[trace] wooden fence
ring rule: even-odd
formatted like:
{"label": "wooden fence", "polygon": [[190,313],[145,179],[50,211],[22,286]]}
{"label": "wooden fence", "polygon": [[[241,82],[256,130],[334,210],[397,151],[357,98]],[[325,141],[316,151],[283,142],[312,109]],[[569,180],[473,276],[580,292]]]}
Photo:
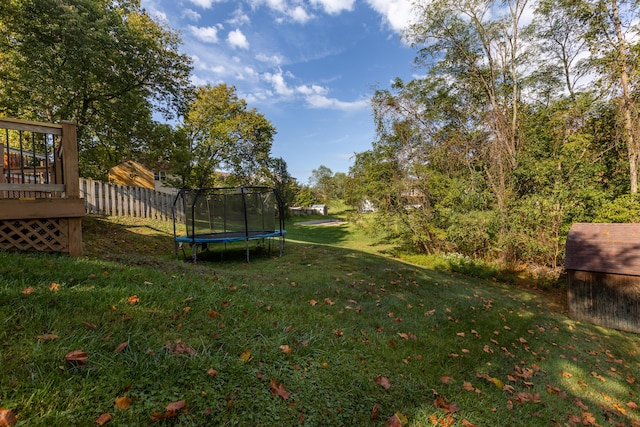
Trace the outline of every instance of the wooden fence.
{"label": "wooden fence", "polygon": [[111,216],[123,216],[164,220],[172,220],[172,206],[175,196],[174,194],[157,191],[141,187],[126,186],[80,178],[80,191],[84,201],[87,214],[91,214]]}

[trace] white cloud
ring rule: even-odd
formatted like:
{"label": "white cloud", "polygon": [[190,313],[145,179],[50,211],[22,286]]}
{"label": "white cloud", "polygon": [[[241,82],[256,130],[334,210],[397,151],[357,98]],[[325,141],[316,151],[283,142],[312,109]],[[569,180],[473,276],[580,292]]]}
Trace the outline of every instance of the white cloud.
{"label": "white cloud", "polygon": [[370,7],[383,16],[386,22],[388,23],[392,30],[398,33],[402,32],[412,21],[413,14],[412,11],[412,0],[366,0]]}
{"label": "white cloud", "polygon": [[228,34],[227,41],[233,48],[245,49],[249,49],[249,43],[246,37],[241,30],[237,29],[232,31]]}
{"label": "white cloud", "polygon": [[239,26],[243,25],[248,24],[250,23],[250,19],[248,15],[241,9],[243,8],[238,8],[233,12],[232,17],[228,20],[226,22],[231,25],[235,26]]}
{"label": "white cloud", "polygon": [[153,0],[141,0],[141,7],[145,9],[149,14],[153,18],[158,21],[166,23],[170,22],[168,21],[168,15],[159,8],[157,1]]}
{"label": "white cloud", "polygon": [[256,55],[256,59],[261,62],[274,65],[281,65],[283,61],[283,58],[278,55],[267,56],[266,54],[260,53]]}
{"label": "white cloud", "polygon": [[192,33],[195,37],[204,42],[211,43],[218,43],[218,28],[214,26],[208,27],[198,27],[190,25],[189,24],[188,28]]}
{"label": "white cloud", "polygon": [[342,101],[319,94],[315,94],[304,97],[306,101],[311,108],[324,109],[331,109],[345,111],[354,111],[369,108],[370,104],[369,100],[360,100],[349,102]]}
{"label": "white cloud", "polygon": [[287,15],[296,22],[303,23],[307,22],[308,21],[314,17],[306,12],[308,11],[306,11],[302,6],[298,6],[293,9],[288,11]]}
{"label": "white cloud", "polygon": [[300,23],[304,23],[312,19],[313,15],[307,12],[301,0],[249,0],[250,4],[254,9],[264,5],[271,10],[293,21]]}
{"label": "white cloud", "polygon": [[323,95],[327,93],[328,91],[327,89],[321,86],[317,85],[313,85],[309,86],[305,85],[301,85],[296,88],[297,91],[302,94],[307,96],[314,95],[319,95],[317,94]]}
{"label": "white cloud", "polygon": [[352,11],[356,0],[310,0],[310,3],[315,6],[320,6],[326,13],[334,15],[334,14],[338,14],[344,11]]}
{"label": "white cloud", "polygon": [[[288,86],[285,80],[285,76],[280,68],[277,73],[264,73],[262,77],[266,82],[270,83],[275,91],[278,95],[286,97],[290,97],[294,95],[295,91]],[[292,75],[288,75],[289,77]]]}
{"label": "white cloud", "polygon": [[181,13],[182,18],[185,18],[192,21],[197,22],[201,17],[201,15],[197,12],[191,9],[187,8]]}
{"label": "white cloud", "polygon": [[193,73],[192,73],[190,77],[191,83],[195,86],[203,86],[207,84],[208,82],[206,79],[202,78]]}
{"label": "white cloud", "polygon": [[189,0],[191,3],[195,5],[204,9],[208,9],[212,7],[213,4],[221,0]]}

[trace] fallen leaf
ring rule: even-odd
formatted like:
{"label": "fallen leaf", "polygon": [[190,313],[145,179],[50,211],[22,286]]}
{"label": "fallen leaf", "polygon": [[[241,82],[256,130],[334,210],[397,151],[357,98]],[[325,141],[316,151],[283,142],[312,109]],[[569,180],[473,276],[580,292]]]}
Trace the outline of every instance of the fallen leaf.
{"label": "fallen leaf", "polygon": [[282,352],[286,354],[290,354],[292,353],[292,349],[287,345],[280,345],[279,347]]}
{"label": "fallen leaf", "polygon": [[282,384],[278,384],[276,380],[271,378],[270,382],[271,394],[274,396],[279,396],[285,400],[289,398],[290,394]]}
{"label": "fallen leaf", "polygon": [[81,366],[85,365],[85,364],[88,359],[88,354],[81,350],[76,350],[66,354],[65,359],[69,362],[76,365]]}
{"label": "fallen leaf", "polygon": [[454,382],[454,381],[451,377],[447,375],[443,375],[442,377],[441,375],[440,381],[442,384],[446,384]]}
{"label": "fallen leaf", "polygon": [[139,298],[135,295],[131,295],[127,300],[129,304],[134,305],[138,303],[139,303]]}
{"label": "fallen leaf", "polygon": [[584,412],[581,414],[582,418],[582,424],[585,425],[596,425],[596,420],[592,413],[586,412]]}
{"label": "fallen leaf", "polygon": [[21,291],[21,294],[25,295],[29,295],[35,292],[35,289],[32,287],[27,287]]}
{"label": "fallen leaf", "polygon": [[447,400],[440,396],[438,396],[434,401],[434,406],[435,406],[440,409],[442,409],[448,412],[454,413],[459,411],[459,409],[456,405],[452,403],[447,401]]}
{"label": "fallen leaf", "polygon": [[408,424],[408,420],[406,416],[403,414],[395,413],[392,417],[387,420],[385,424],[386,427],[401,427]]}
{"label": "fallen leaf", "polygon": [[379,415],[380,404],[377,403],[373,405],[371,416],[371,421],[376,422],[378,421]]}
{"label": "fallen leaf", "polygon": [[210,368],[207,372],[207,374],[214,377],[218,375],[218,371],[212,368]]}
{"label": "fallen leaf", "polygon": [[186,404],[186,400],[181,400],[169,404],[168,406],[167,404],[166,410],[169,412],[176,412],[183,408]]}
{"label": "fallen leaf", "polygon": [[59,290],[60,286],[58,283],[51,283],[49,286],[49,290],[53,292],[57,292]]}
{"label": "fallen leaf", "polygon": [[118,408],[118,409],[125,410],[129,409],[130,406],[133,400],[126,396],[124,396],[115,399],[115,403]]}
{"label": "fallen leaf", "polygon": [[121,352],[128,346],[128,342],[126,341],[121,343],[116,347],[115,352],[115,354],[119,354]]}
{"label": "fallen leaf", "polygon": [[17,419],[15,415],[12,411],[8,409],[4,409],[0,408],[0,427],[13,427],[17,423]]}
{"label": "fallen leaf", "polygon": [[39,335],[38,334],[37,339],[42,340],[54,340],[59,338],[59,336],[52,334],[42,334],[44,335]]}
{"label": "fallen leaf", "polygon": [[97,329],[97,326],[94,324],[90,322],[84,322],[83,324],[86,329],[95,330]]}
{"label": "fallen leaf", "polygon": [[246,349],[240,356],[240,360],[246,362],[250,360],[251,358],[251,351],[250,349]]}
{"label": "fallen leaf", "polygon": [[491,381],[497,388],[501,390],[504,388],[504,383],[499,379],[494,377],[490,379],[490,383]]}
{"label": "fallen leaf", "polygon": [[100,426],[102,426],[111,421],[112,419],[111,415],[109,413],[105,413],[101,415],[95,420],[95,423],[99,425]]}
{"label": "fallen leaf", "polygon": [[391,384],[389,380],[386,376],[379,376],[375,379],[375,383],[381,386],[387,390],[389,390],[391,386]]}
{"label": "fallen leaf", "polygon": [[583,403],[582,404],[582,399],[579,398],[579,397],[575,397],[577,398],[573,399],[573,404],[584,411],[588,411],[589,409],[589,407]]}
{"label": "fallen leaf", "polygon": [[463,419],[461,423],[463,427],[478,427],[477,425],[470,422],[466,419]]}
{"label": "fallen leaf", "polygon": [[309,302],[309,303],[311,306],[315,306],[319,303],[316,300],[312,299]]}
{"label": "fallen leaf", "polygon": [[471,383],[466,381],[464,381],[463,384],[463,388],[467,391],[475,391],[475,389]]}

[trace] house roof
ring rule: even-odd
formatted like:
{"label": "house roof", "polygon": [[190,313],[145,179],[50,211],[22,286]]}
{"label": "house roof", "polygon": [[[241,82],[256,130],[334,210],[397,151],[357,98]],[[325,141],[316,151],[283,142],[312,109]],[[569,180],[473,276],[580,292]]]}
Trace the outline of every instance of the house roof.
{"label": "house roof", "polygon": [[577,270],[615,274],[640,276],[640,224],[602,223],[575,223],[572,227],[567,237],[566,246],[565,269],[570,270]]}
{"label": "house roof", "polygon": [[129,186],[137,186],[151,189],[155,189],[154,178],[153,172],[148,169],[143,165],[137,162],[129,160],[113,167],[108,170],[108,180],[117,184]]}

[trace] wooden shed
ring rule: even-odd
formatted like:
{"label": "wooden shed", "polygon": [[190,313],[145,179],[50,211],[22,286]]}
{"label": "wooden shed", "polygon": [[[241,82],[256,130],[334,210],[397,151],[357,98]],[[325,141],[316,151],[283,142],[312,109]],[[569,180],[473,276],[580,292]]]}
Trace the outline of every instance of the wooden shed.
{"label": "wooden shed", "polygon": [[630,224],[576,223],[572,227],[567,238],[565,266],[568,278],[568,303],[571,316],[599,325],[636,333],[640,333],[640,224]]}

